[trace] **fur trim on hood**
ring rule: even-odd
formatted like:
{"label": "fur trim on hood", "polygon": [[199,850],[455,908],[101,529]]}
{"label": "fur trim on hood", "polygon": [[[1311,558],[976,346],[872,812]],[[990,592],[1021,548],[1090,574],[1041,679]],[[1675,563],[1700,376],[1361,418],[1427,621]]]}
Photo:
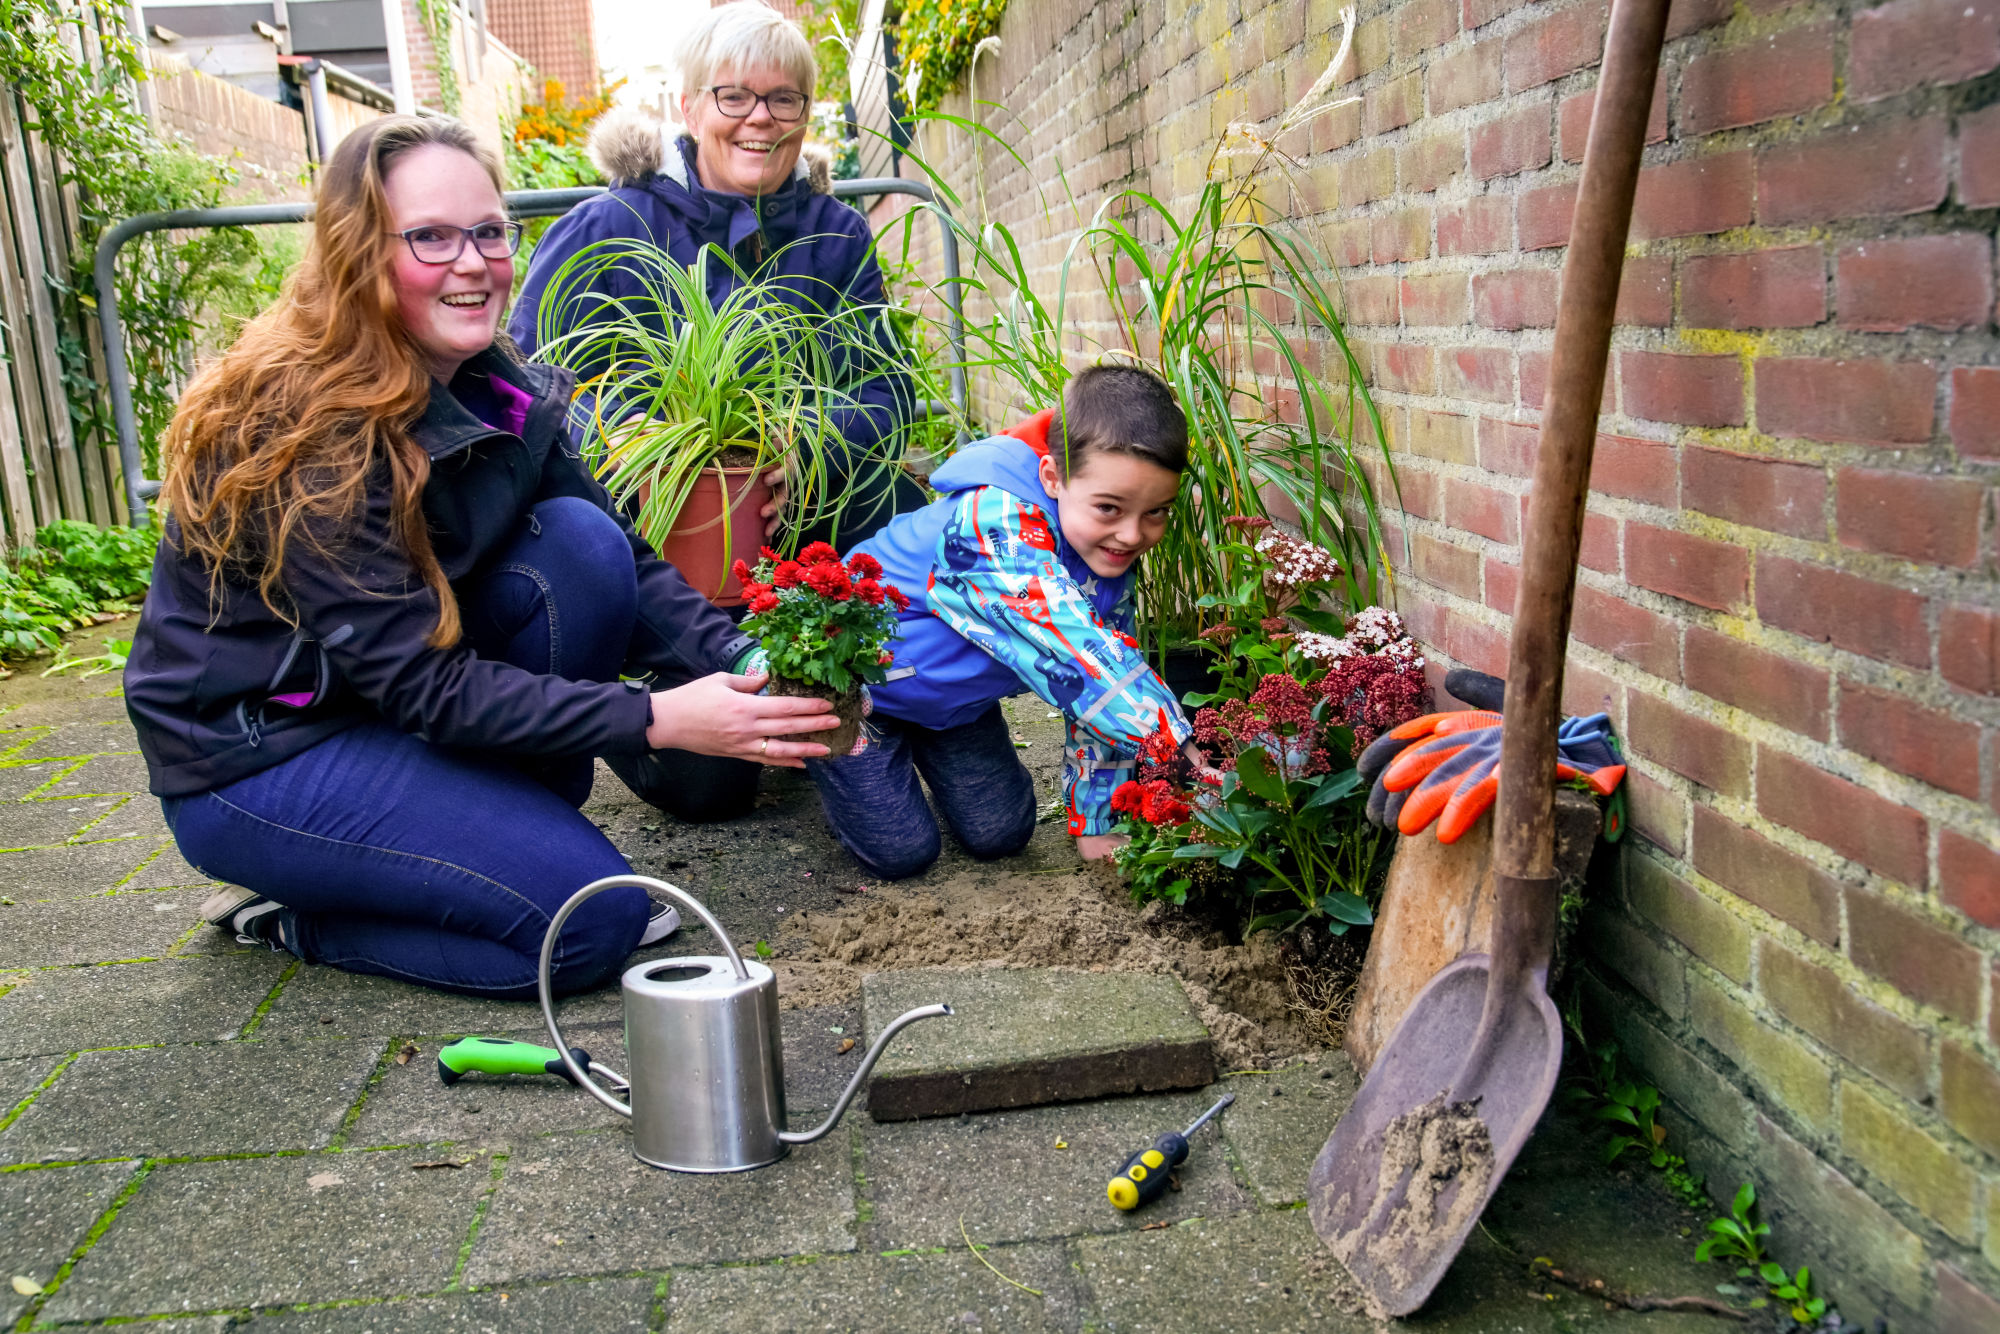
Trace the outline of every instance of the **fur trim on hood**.
{"label": "fur trim on hood", "polygon": [[[691,184],[686,178],[685,161],[673,145],[680,132],[649,111],[636,108],[616,108],[603,116],[591,134],[587,149],[595,165],[614,183],[637,181],[651,175],[664,174],[685,188]],[[794,175],[808,180],[813,193],[830,194],[832,153],[821,144],[804,143]]]}

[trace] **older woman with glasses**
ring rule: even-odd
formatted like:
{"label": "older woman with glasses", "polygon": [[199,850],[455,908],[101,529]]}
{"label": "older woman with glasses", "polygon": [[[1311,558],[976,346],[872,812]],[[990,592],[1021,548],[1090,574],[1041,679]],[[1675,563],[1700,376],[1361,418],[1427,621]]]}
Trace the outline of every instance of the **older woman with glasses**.
{"label": "older woman with glasses", "polygon": [[[646,277],[619,266],[605,266],[584,283],[572,276],[551,284],[568,261],[600,242],[651,242],[681,265],[691,265],[706,246],[721,249],[744,273],[780,280],[786,299],[799,308],[825,314],[842,305],[881,306],[885,290],[866,217],[825,193],[830,182],[802,161],[817,71],[811,46],[798,27],[756,0],[739,0],[706,13],[680,45],[682,134],[641,113],[613,112],[594,133],[590,150],[613,187],[559,219],[537,246],[508,331],[524,350],[588,324],[595,307],[639,294]],[[783,469],[771,473],[777,501],[764,512],[768,531],[802,543],[824,539],[846,549],[874,534],[896,514],[921,508],[929,497],[889,456],[896,432],[911,416],[911,386],[882,320],[873,320],[874,347],[857,349],[850,336],[837,341],[846,376],[843,404],[829,412],[847,453],[831,460],[825,489],[836,505],[816,504],[810,514],[787,515]],[[643,798],[685,819],[730,819],[752,808],[758,780],[756,765],[661,751],[651,756],[606,757],[616,773]],[[734,267],[711,259],[707,272],[710,301],[719,304],[741,284]]]}

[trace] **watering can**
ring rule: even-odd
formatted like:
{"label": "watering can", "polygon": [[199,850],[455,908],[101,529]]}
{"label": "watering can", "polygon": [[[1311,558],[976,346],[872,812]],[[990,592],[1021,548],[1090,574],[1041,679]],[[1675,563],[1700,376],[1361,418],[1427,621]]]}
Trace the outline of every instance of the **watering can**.
{"label": "watering can", "polygon": [[[663,882],[634,874],[602,878],[580,889],[557,911],[545,934],[538,971],[539,998],[549,1034],[576,1084],[632,1124],[634,1154],[647,1165],[683,1172],[714,1173],[748,1170],[776,1162],[795,1146],[819,1140],[836,1125],[892,1038],[909,1023],[953,1013],[947,1004],[926,1005],[895,1018],[877,1038],[826,1119],[811,1131],[787,1132],[776,979],[769,966],[742,958],[714,917],[692,895]],[[621,976],[628,1069],[628,1102],[621,1101],[591,1079],[558,1029],[550,983],[551,960],[562,925],[579,906],[602,891],[633,885],[678,901],[697,916],[722,945],[727,956],[683,956],[636,964]]]}

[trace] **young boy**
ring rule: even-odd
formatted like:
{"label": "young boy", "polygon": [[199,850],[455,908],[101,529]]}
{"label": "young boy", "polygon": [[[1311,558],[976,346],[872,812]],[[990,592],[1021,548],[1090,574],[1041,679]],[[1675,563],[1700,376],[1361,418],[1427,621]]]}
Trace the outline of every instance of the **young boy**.
{"label": "young boy", "polygon": [[1168,386],[1144,370],[1103,365],[1079,372],[1067,385],[1062,406],[961,450],[931,478],[941,497],[923,510],[901,516],[857,549],[872,554],[912,603],[901,615],[889,681],[874,688],[868,745],[858,756],[807,762],[835,836],[875,875],[889,880],[921,872],[940,855],[940,837],[918,775],[955,835],[976,858],[1005,857],[1027,844],[1037,819],[1033,782],[1017,753],[998,701],[1029,689],[1065,715],[1068,731],[1064,781],[1069,830],[1085,860],[1107,856],[1120,840],[1111,834],[1110,792],[1131,775],[1140,743],[1161,728],[1183,743],[1191,730],[1171,692],[1145,662],[1131,635],[1138,558],[1160,540],[1187,461],[1187,426]]}

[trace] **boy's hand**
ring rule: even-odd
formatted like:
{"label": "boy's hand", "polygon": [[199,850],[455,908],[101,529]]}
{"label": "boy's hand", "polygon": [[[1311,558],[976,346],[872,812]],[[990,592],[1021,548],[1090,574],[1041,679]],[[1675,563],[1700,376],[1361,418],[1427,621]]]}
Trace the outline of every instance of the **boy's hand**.
{"label": "boy's hand", "polygon": [[1116,850],[1130,842],[1129,836],[1117,834],[1078,835],[1076,845],[1080,858],[1086,862],[1109,859]]}

